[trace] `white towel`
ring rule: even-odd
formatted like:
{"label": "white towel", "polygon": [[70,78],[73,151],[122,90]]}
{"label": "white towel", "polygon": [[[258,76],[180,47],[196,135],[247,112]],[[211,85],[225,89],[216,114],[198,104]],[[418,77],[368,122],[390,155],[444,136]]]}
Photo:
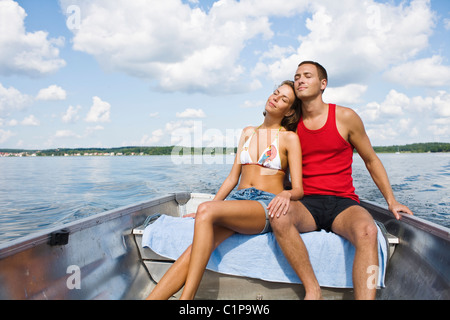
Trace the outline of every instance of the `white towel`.
{"label": "white towel", "polygon": [[[287,261],[277,243],[275,236],[271,233],[251,236],[236,234],[226,240],[212,253],[207,269],[221,273],[260,279],[274,282],[297,283],[301,282]],[[323,231],[300,234],[308,250],[310,260],[319,283],[322,287],[345,288],[352,288],[352,270],[355,248],[349,241],[333,233]],[[192,243],[194,226],[194,219],[188,218],[179,218],[163,215],[145,229],[142,242],[143,246],[150,248],[159,255],[176,260],[186,249]],[[378,243],[379,275],[376,284],[379,288],[384,286],[387,257],[387,244],[381,231],[378,227]],[[369,273],[375,275],[374,270],[370,269]]]}

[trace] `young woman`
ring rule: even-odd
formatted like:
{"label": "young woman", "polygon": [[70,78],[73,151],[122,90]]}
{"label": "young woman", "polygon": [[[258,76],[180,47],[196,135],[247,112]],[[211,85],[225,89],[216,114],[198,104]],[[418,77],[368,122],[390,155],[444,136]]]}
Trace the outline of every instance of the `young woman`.
{"label": "young woman", "polygon": [[[295,94],[293,81],[284,81],[267,100],[264,113],[265,117],[263,124],[257,127],[248,127],[244,129],[240,141],[236,158],[230,173],[221,186],[213,201],[202,203],[196,211],[193,243],[170,268],[152,292],[147,299],[168,299],[185,285],[180,299],[193,300],[212,252],[221,243],[235,233],[252,235],[269,232],[270,228],[269,216],[273,216],[287,212],[291,200],[296,200],[303,197],[301,162],[301,149],[298,137],[295,132],[301,113],[301,105]],[[290,170],[292,189],[284,191],[283,182],[289,164]],[[238,189],[231,197],[227,197],[239,182]]]}

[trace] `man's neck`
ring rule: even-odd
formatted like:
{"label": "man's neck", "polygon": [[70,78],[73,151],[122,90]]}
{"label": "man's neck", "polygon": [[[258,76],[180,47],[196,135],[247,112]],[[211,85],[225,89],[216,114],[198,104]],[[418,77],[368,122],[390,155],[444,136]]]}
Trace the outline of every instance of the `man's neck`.
{"label": "man's neck", "polygon": [[302,100],[302,109],[303,119],[312,118],[319,116],[328,110],[328,104],[324,103],[322,99],[322,94],[314,99],[308,100]]}

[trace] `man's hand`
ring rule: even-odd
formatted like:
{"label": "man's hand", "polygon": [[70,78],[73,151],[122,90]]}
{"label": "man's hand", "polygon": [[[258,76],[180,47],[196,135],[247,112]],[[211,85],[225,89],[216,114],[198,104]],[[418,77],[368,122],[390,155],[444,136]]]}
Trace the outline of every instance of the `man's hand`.
{"label": "man's hand", "polygon": [[397,220],[400,220],[401,218],[400,212],[407,213],[405,214],[413,215],[413,212],[406,206],[401,204],[396,201],[393,204],[389,205],[389,209],[394,215]]}

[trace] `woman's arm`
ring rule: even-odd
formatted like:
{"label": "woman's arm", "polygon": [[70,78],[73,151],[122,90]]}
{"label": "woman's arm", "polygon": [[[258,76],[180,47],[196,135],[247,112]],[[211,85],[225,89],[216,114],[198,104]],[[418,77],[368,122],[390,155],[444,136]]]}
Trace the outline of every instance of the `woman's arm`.
{"label": "woman's arm", "polygon": [[298,200],[302,198],[304,194],[302,179],[302,158],[300,142],[298,136],[292,132],[286,132],[283,136],[285,137],[284,142],[285,142],[288,161],[291,178],[291,183],[292,189],[283,191],[274,198],[268,206],[269,214],[272,217],[276,216],[278,217],[282,214],[286,214],[289,208],[291,200]]}
{"label": "woman's arm", "polygon": [[298,200],[304,197],[302,174],[302,155],[300,141],[296,133],[290,131],[287,137],[287,149],[288,161],[291,179],[291,185],[292,189],[288,191],[291,193],[291,200]]}
{"label": "woman's arm", "polygon": [[219,201],[224,200],[235,187],[238,183],[241,172],[241,164],[237,163],[237,162],[236,158],[229,175],[227,177],[222,184],[215,196],[213,200],[214,201]]}
{"label": "woman's arm", "polygon": [[239,144],[233,166],[229,174],[222,184],[219,190],[216,194],[213,200],[216,201],[220,201],[225,199],[236,186],[238,184],[241,173],[242,166],[240,162],[240,154],[244,145],[246,136],[248,135],[248,130],[253,129],[252,127],[248,127],[243,130],[240,139]]}

